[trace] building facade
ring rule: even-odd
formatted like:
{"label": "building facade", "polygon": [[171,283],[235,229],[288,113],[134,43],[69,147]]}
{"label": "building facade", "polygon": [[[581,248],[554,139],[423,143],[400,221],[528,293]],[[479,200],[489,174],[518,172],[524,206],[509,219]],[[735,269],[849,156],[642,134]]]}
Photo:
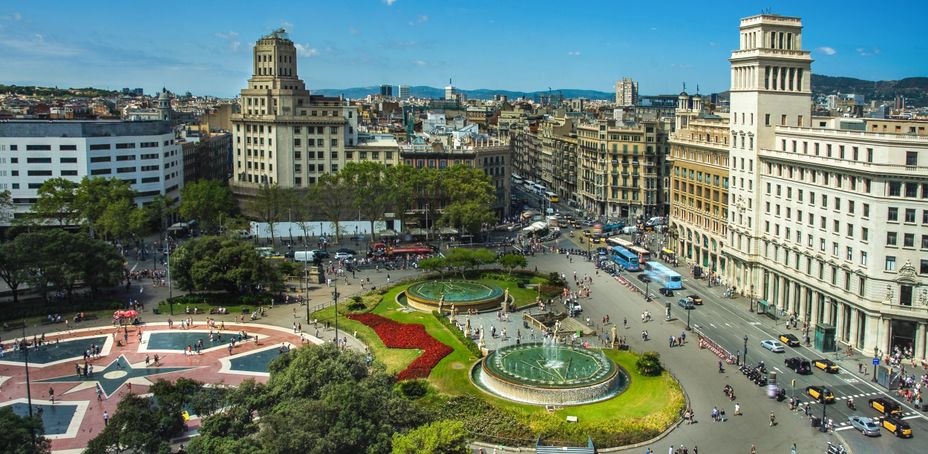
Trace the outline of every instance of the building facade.
{"label": "building facade", "polygon": [[725,274],[726,260],[723,254],[727,241],[729,166],[729,120],[727,114],[714,114],[706,109],[702,98],[681,93],[675,118],[676,128],[670,139],[671,149],[670,160],[672,164],[670,191],[670,246],[678,258],[701,267],[710,272]]}
{"label": "building facade", "polygon": [[231,133],[218,133],[220,134],[205,135],[195,142],[181,142],[184,165],[184,184],[206,179],[224,181],[228,180],[231,170],[230,162],[231,146]]}
{"label": "building facade", "polygon": [[136,203],[144,204],[160,194],[176,202],[184,181],[183,155],[170,123],[161,121],[46,121],[13,120],[0,122],[0,191],[10,190],[14,205],[13,218],[27,214],[38,197],[37,191],[47,179],[59,177],[78,183],[85,177],[116,178],[128,182],[137,193]]}
{"label": "building facade", "polygon": [[618,106],[633,106],[637,104],[638,100],[638,82],[628,77],[624,77],[621,81],[616,81],[616,96],[615,101]]}
{"label": "building facade", "polygon": [[812,128],[809,52],[801,49],[801,19],[774,15],[760,15],[741,20],[740,48],[731,54],[731,136],[729,152],[730,194],[727,282],[740,292],[783,314],[794,314],[806,324],[818,350],[828,351],[849,346],[870,355],[910,352],[917,359],[925,360],[928,318],[928,186],[928,143],[923,136],[904,131],[841,130],[842,123],[816,120]]}
{"label": "building facade", "polygon": [[261,185],[278,185],[285,188],[299,188],[314,184],[320,174],[338,171],[346,162],[348,149],[357,143],[358,109],[339,98],[311,95],[298,75],[296,47],[283,30],[278,30],[257,40],[253,50],[253,71],[247,87],[240,91],[241,112],[232,115],[233,155],[233,177],[230,182],[233,193],[241,199],[253,196]]}

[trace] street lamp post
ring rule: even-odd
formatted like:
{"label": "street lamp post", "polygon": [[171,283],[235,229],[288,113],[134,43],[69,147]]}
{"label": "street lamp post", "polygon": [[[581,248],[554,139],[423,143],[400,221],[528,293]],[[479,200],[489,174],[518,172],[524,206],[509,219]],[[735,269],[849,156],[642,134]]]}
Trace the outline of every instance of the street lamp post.
{"label": "street lamp post", "polygon": [[690,319],[690,315],[692,308],[687,308],[687,330],[690,331],[691,331]]}
{"label": "street lamp post", "polygon": [[649,288],[650,279],[646,279],[648,280],[645,280],[646,287],[645,292],[645,297],[646,301],[650,301]]}
{"label": "street lamp post", "polygon": [[166,266],[166,273],[169,286],[169,300],[168,298],[170,313],[173,317],[174,314],[173,309],[173,283],[171,277],[170,254],[171,250],[169,240],[166,236],[165,245],[167,251],[166,255],[167,259]]}
{"label": "street lamp post", "polygon": [[828,429],[826,423],[826,409],[827,407],[825,397],[828,391],[827,388],[822,388],[822,393],[820,397],[820,400],[822,404],[822,417],[820,427],[820,432],[827,432]]}
{"label": "street lamp post", "polygon": [[332,293],[334,301],[335,313],[335,319],[334,323],[335,329],[335,343],[338,347],[338,307],[337,305],[338,301],[339,293],[337,289],[337,280]]}
{"label": "street lamp post", "polygon": [[[22,332],[23,337],[20,346],[24,354],[24,359],[26,383],[27,399],[29,418],[33,418],[33,409],[31,398],[31,392],[28,357],[29,347],[27,343],[25,329],[25,321],[23,318],[22,325],[23,323]],[[30,427],[30,432],[33,446],[35,446],[36,438],[35,430]]]}
{"label": "street lamp post", "polygon": [[746,334],[744,337],[744,353],[743,357],[744,359],[743,361],[746,366],[747,364],[748,342],[748,337]]}

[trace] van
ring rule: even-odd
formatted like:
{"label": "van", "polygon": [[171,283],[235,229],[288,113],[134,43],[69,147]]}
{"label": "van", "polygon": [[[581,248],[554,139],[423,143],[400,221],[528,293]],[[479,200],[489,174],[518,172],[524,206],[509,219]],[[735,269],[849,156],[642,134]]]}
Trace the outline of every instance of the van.
{"label": "van", "polygon": [[294,253],[293,260],[297,262],[313,262],[315,259],[315,253],[312,251],[295,251]]}
{"label": "van", "polygon": [[638,233],[639,229],[635,226],[627,226],[622,229],[622,233],[625,234],[634,234]]}

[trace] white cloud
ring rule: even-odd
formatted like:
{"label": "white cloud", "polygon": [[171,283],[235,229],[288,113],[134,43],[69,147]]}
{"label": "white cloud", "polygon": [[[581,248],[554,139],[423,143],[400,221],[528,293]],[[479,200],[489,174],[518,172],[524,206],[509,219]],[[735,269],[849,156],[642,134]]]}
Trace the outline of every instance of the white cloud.
{"label": "white cloud", "polygon": [[81,53],[81,49],[58,42],[48,41],[42,34],[33,34],[31,38],[20,38],[4,37],[0,38],[0,48],[5,47],[20,52],[50,56],[61,57],[75,56]]}
{"label": "white cloud", "polygon": [[569,56],[580,56],[581,54],[581,52],[579,51],[568,51],[567,54]]}
{"label": "white cloud", "polygon": [[817,52],[827,55],[831,56],[837,54],[837,51],[833,48],[828,46],[824,46],[816,49]]}
{"label": "white cloud", "polygon": [[386,5],[391,6],[397,1],[395,0],[383,0],[383,1]]}
{"label": "white cloud", "polygon": [[860,56],[869,56],[876,55],[880,53],[880,49],[876,47],[870,49],[868,49],[860,47],[862,48],[857,48],[856,50]]}
{"label": "white cloud", "polygon": [[229,32],[219,32],[215,33],[215,36],[224,40],[228,42],[228,48],[233,52],[237,52],[241,47],[241,42],[238,38],[240,33],[233,31]]}
{"label": "white cloud", "polygon": [[358,29],[353,26],[349,26],[348,30],[350,34],[354,35],[358,35],[360,32]]}
{"label": "white cloud", "polygon": [[321,53],[315,48],[311,47],[307,44],[294,43],[297,53],[300,56],[309,58],[318,56]]}
{"label": "white cloud", "polygon": [[426,62],[422,60],[416,60],[415,59],[414,64],[420,67],[423,67],[428,65],[427,62]]}
{"label": "white cloud", "polygon": [[18,12],[13,12],[13,13],[6,15],[0,16],[0,20],[13,21],[19,21],[22,19],[22,15]]}

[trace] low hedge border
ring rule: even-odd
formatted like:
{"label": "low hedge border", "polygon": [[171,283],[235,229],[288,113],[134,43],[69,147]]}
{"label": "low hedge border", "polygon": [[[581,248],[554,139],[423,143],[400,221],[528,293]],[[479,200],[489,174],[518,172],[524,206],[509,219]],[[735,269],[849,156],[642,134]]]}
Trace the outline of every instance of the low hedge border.
{"label": "low hedge border", "polygon": [[467,337],[445,317],[437,311],[432,311],[432,315],[458,339],[468,350],[470,352],[479,358],[483,356],[482,352],[475,342],[471,339]]}

